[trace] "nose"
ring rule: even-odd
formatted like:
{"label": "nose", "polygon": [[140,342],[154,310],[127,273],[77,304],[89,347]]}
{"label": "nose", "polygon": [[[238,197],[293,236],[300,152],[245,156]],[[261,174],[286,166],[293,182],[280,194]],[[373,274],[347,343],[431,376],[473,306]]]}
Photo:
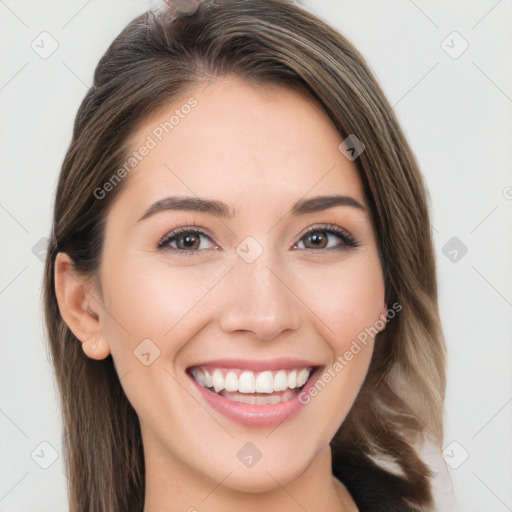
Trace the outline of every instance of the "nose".
{"label": "nose", "polygon": [[227,274],[228,279],[224,284],[222,292],[224,298],[220,305],[220,326],[225,332],[248,331],[261,340],[269,341],[275,339],[284,332],[298,330],[302,322],[299,306],[300,301],[294,293],[292,280],[289,273],[283,268],[272,263],[269,258],[264,257],[265,252],[252,263],[247,263],[241,258],[236,258],[235,267]]}

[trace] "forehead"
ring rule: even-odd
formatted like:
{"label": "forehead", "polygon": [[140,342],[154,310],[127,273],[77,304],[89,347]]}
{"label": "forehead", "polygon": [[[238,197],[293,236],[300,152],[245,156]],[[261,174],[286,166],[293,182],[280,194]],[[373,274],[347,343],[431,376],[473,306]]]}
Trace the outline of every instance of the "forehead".
{"label": "forehead", "polygon": [[254,84],[231,77],[218,79],[212,83],[195,85],[172,103],[162,107],[142,123],[132,139],[131,152],[144,153],[127,177],[124,186],[127,195],[137,194],[138,199],[156,200],[167,193],[206,196],[215,196],[221,192],[224,200],[233,204],[242,201],[246,207],[261,208],[261,200],[282,201],[289,197],[296,199],[305,195],[338,192],[351,195],[364,202],[362,187],[355,165],[338,150],[342,138],[318,103],[305,94],[283,86]]}

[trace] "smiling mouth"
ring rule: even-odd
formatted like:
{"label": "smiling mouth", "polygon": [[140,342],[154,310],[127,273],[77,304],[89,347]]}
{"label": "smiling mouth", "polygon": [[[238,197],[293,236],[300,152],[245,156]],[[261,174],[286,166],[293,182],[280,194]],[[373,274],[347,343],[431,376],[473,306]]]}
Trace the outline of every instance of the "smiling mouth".
{"label": "smiling mouth", "polygon": [[192,378],[199,384],[210,391],[230,400],[253,405],[264,405],[275,404],[288,401],[295,397],[305,385],[316,368],[312,367],[270,371],[253,372],[249,370],[232,368],[223,368],[207,369],[203,367],[193,367],[189,371]]}

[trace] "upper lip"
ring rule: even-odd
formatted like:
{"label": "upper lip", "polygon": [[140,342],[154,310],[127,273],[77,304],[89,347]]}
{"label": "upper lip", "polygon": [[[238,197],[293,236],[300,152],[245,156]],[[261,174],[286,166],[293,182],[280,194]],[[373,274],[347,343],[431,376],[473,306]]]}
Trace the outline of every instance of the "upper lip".
{"label": "upper lip", "polygon": [[276,358],[272,359],[260,360],[238,359],[219,359],[206,361],[188,366],[188,370],[198,367],[209,368],[224,368],[243,369],[251,371],[282,370],[304,368],[316,368],[322,366],[322,364],[304,359],[290,358]]}

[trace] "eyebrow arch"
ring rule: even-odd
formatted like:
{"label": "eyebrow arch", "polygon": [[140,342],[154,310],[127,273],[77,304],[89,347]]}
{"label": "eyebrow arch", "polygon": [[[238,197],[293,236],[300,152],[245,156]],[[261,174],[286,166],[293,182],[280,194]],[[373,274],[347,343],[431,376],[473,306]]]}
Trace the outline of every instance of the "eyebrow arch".
{"label": "eyebrow arch", "polygon": [[[169,210],[184,211],[198,211],[215,215],[219,217],[231,219],[235,214],[226,203],[219,201],[196,197],[184,196],[171,196],[155,202],[144,214],[139,220],[139,222],[151,216],[156,213]],[[355,208],[364,211],[366,210],[366,206],[350,196],[340,195],[326,195],[310,198],[302,199],[295,203],[290,210],[291,216],[297,216],[303,214],[320,211],[337,206],[346,206]]]}
{"label": "eyebrow arch", "polygon": [[326,195],[303,199],[294,204],[291,210],[291,215],[296,216],[302,214],[320,211],[337,206],[349,206],[364,211],[366,210],[366,206],[350,196],[342,195]]}

